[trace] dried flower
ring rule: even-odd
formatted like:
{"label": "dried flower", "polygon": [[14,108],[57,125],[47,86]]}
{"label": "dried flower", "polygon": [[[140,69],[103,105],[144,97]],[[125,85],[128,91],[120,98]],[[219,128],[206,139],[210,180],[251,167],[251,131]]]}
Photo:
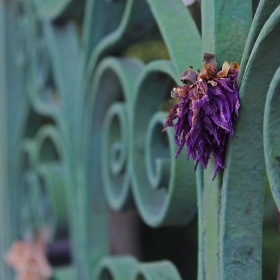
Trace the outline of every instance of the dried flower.
{"label": "dried flower", "polygon": [[45,238],[46,234],[43,230],[39,235],[36,241],[29,240],[19,241],[14,242],[11,249],[6,253],[5,257],[6,261],[9,265],[15,269],[17,275],[16,279],[21,280],[42,280],[49,279],[52,275],[52,270],[46,258],[45,251]]}
{"label": "dried flower", "polygon": [[[164,130],[170,126],[174,126],[175,132],[175,142],[179,147],[175,155],[177,157],[186,143],[187,147],[187,160],[191,154],[195,162],[195,171],[199,162],[206,168],[212,152],[215,159],[215,168],[213,174],[212,181],[216,177],[218,170],[225,167],[225,153],[227,138],[228,136],[233,137],[233,126],[238,114],[238,110],[240,106],[236,84],[238,74],[239,66],[236,62],[229,63],[225,61],[221,70],[217,71],[217,64],[214,54],[204,53],[203,58],[204,68],[199,70],[199,74],[197,76],[191,66],[181,74],[181,80],[185,85],[175,87],[171,92],[171,97],[179,97],[179,104],[173,105],[167,117]],[[178,121],[173,125],[174,119]]]}

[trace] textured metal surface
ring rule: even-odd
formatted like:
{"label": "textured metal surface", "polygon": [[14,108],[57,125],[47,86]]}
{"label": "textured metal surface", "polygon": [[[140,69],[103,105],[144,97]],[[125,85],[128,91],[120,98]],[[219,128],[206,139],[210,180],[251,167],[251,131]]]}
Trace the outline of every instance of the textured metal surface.
{"label": "textured metal surface", "polygon": [[[227,157],[227,163],[228,169],[224,172],[223,185],[225,198],[222,202],[222,210],[224,211],[222,232],[223,236],[222,245],[225,241],[230,246],[224,246],[222,257],[224,262],[223,275],[234,278],[238,275],[243,275],[244,278],[261,279],[261,251],[262,227],[263,202],[265,181],[265,169],[263,145],[263,120],[265,99],[268,88],[274,73],[280,62],[277,53],[279,38],[278,39],[279,25],[278,21],[279,15],[279,8],[277,8],[265,23],[257,39],[245,69],[240,88],[240,99],[242,106],[239,119],[235,129],[235,135],[230,142]],[[265,60],[263,54],[266,53]],[[238,259],[239,263],[235,263]]]}
{"label": "textured metal surface", "polygon": [[279,122],[278,116],[279,96],[279,82],[280,72],[279,67],[274,75],[269,88],[267,97],[265,105],[264,128],[264,151],[268,177],[273,196],[278,209],[280,209],[280,200],[279,167],[279,145],[278,140],[279,128],[278,130]]}
{"label": "textured metal surface", "polygon": [[[69,268],[55,270],[55,279],[103,279],[126,280],[182,279],[177,269],[169,260],[142,264],[132,256],[110,256],[109,221],[109,208],[119,212],[136,209],[144,223],[151,227],[186,226],[192,221],[198,208],[199,239],[198,280],[261,279],[261,265],[262,223],[265,174],[267,172],[274,199],[280,210],[279,182],[279,89],[280,1],[261,0],[252,22],[252,1],[201,0],[202,35],[197,28],[200,24],[182,1],[156,0],[89,0],[85,1],[71,0],[14,0],[0,2],[0,158],[0,255],[2,256],[14,240],[32,235],[42,228],[49,228],[51,233],[49,242],[56,241],[62,236],[70,239],[73,262]],[[202,66],[201,58],[204,51],[215,53],[220,67],[225,60],[241,62],[238,84],[240,91],[241,109],[233,138],[228,141],[226,167],[212,183],[213,161],[205,171],[200,165],[195,175],[192,160],[186,162],[183,152],[176,160],[172,129],[161,133],[166,115],[165,106],[173,86],[180,83],[180,73],[190,65],[196,69]],[[172,59],[152,61],[146,64],[136,58],[121,56],[125,48],[148,37],[158,36],[157,29]],[[4,263],[0,261],[0,279],[13,279],[12,273]]]}

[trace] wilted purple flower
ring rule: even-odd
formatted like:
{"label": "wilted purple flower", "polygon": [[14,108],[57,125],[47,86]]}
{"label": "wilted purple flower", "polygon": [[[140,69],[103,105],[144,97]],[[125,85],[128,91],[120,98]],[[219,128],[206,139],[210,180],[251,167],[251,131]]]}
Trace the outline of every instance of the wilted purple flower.
{"label": "wilted purple flower", "polygon": [[[174,126],[175,132],[175,142],[179,147],[175,155],[177,157],[186,143],[187,147],[187,160],[191,154],[195,162],[195,171],[199,162],[206,168],[212,152],[215,159],[215,168],[213,174],[212,181],[216,177],[218,170],[225,167],[225,153],[227,138],[228,136],[233,137],[233,126],[238,114],[238,110],[240,106],[236,84],[239,67],[236,62],[232,62],[230,66],[228,62],[224,62],[221,72],[216,72],[217,65],[214,54],[204,53],[203,58],[204,64],[204,68],[200,70],[198,76],[191,67],[182,73],[181,78],[184,85],[176,87],[171,92],[171,97],[179,97],[179,104],[173,105],[167,117],[164,130],[170,126]],[[177,118],[177,123],[173,123]]]}

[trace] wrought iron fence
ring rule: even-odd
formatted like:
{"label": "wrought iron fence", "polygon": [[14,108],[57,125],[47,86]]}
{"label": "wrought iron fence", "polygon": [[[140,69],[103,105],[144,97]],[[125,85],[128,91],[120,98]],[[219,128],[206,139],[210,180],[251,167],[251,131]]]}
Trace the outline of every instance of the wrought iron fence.
{"label": "wrought iron fence", "polygon": [[[280,1],[271,0],[251,1],[200,0],[185,8],[183,1],[153,0],[71,0],[1,0],[0,5],[0,84],[1,108],[0,229],[0,254],[3,255],[14,241],[47,226],[51,229],[51,240],[67,235],[71,238],[73,263],[69,271],[55,271],[57,279],[182,279],[176,267],[168,260],[142,264],[132,256],[109,256],[108,208],[118,211],[136,208],[142,219],[149,227],[180,226],[190,224],[198,209],[199,238],[198,263],[198,279],[261,279],[262,218],[265,180],[267,172],[275,203],[280,207],[279,146],[279,85]],[[161,133],[167,113],[165,109],[171,87],[179,82],[180,73],[190,65],[200,69],[202,54],[206,52],[215,53],[219,66],[224,60],[242,62],[238,80],[241,108],[234,135],[227,145],[226,167],[212,183],[213,161],[205,171],[200,165],[195,174],[192,160],[185,162],[184,154],[174,160],[175,148],[172,129]],[[136,42],[161,35],[171,60],[154,60],[146,64],[136,58],[123,56],[124,50]],[[0,270],[1,279],[12,279],[12,272],[1,261]],[[253,15],[252,3],[257,9]]]}

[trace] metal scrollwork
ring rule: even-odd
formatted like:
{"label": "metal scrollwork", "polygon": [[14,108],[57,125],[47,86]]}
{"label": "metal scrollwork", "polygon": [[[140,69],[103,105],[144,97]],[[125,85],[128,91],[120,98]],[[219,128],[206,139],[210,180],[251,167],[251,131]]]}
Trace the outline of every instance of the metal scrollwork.
{"label": "metal scrollwork", "polygon": [[[169,260],[142,264],[132,256],[110,256],[109,207],[115,211],[137,210],[142,220],[150,227],[183,226],[191,222],[198,210],[199,236],[199,258],[198,279],[261,279],[261,255],[262,221],[265,174],[267,172],[274,199],[279,209],[279,173],[280,167],[278,98],[280,74],[279,38],[280,18],[279,1],[260,0],[252,23],[251,0],[226,1],[200,0],[195,9],[201,8],[202,28],[201,34],[191,13],[184,4],[189,5],[195,1],[143,0],[109,1],[47,0],[0,1],[0,68],[1,126],[7,132],[1,135],[0,148],[3,165],[0,170],[0,224],[4,219],[4,213],[9,217],[8,234],[0,237],[0,256],[13,240],[31,235],[44,226],[51,229],[50,243],[64,235],[71,239],[73,260],[69,273],[73,279],[119,280],[182,279],[175,267]],[[210,178],[213,167],[211,161],[206,171],[200,166],[195,174],[193,160],[186,161],[183,153],[175,160],[176,147],[172,129],[162,132],[167,113],[164,108],[172,87],[179,82],[180,73],[190,65],[196,69],[202,67],[201,52],[215,53],[220,67],[224,60],[242,62],[238,80],[241,107],[233,138],[228,140],[226,166],[213,183]],[[133,43],[152,37],[159,31],[172,61],[158,60],[146,64],[135,58],[122,56],[124,49]],[[12,279],[9,271],[0,264],[0,279]],[[63,279],[62,274],[55,270],[56,279]]]}
{"label": "metal scrollwork", "polygon": [[265,105],[264,124],[264,151],[267,173],[273,197],[279,211],[280,207],[279,200],[279,161],[280,163],[278,138],[279,132],[279,120],[278,115],[279,110],[277,109],[279,105],[279,90],[280,72],[279,67],[274,75],[269,88],[267,97]]}
{"label": "metal scrollwork", "polygon": [[130,256],[122,256],[118,257],[106,257],[99,263],[96,274],[95,280],[103,280],[107,279],[118,280],[136,280],[141,279],[145,280],[160,279],[167,280],[169,279],[180,280],[181,278],[177,270],[172,263],[168,261],[164,261],[149,263],[140,263],[134,258]]}
{"label": "metal scrollwork", "polygon": [[[135,87],[136,93],[133,110],[133,121],[130,139],[133,139],[131,149],[133,172],[133,191],[138,209],[143,219],[150,225],[156,227],[156,226],[184,224],[191,220],[196,210],[195,176],[193,170],[194,166],[192,161],[186,163],[184,156],[180,156],[176,159],[173,158],[177,148],[173,140],[173,133],[167,130],[167,135],[161,132],[164,126],[166,113],[159,111],[160,105],[166,98],[166,94],[174,84],[176,78],[174,67],[170,62],[163,61],[161,62],[154,62],[146,66],[143,70]],[[187,187],[184,182],[188,182]]]}

